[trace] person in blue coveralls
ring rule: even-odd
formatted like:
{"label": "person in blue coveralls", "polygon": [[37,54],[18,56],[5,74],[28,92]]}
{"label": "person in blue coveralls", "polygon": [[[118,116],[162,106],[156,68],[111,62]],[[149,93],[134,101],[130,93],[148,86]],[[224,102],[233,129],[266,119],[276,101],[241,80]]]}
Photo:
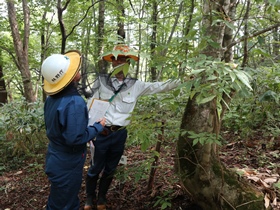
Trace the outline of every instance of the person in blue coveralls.
{"label": "person in blue coveralls", "polygon": [[42,65],[41,69],[44,80],[43,88],[48,96],[44,105],[44,114],[46,133],[49,140],[48,149],[46,159],[45,171],[51,184],[46,210],[78,210],[80,206],[79,198],[78,196],[82,181],[83,168],[86,156],[86,144],[95,137],[102,131],[105,124],[105,119],[100,119],[100,121],[88,126],[88,111],[86,103],[77,90],[77,84],[81,76],[79,72],[82,60],[80,51],[71,50],[64,54],[54,54],[45,59]]}
{"label": "person in blue coveralls", "polygon": [[[92,87],[93,95],[88,101],[89,105],[93,99],[100,99],[109,101],[110,105],[105,115],[106,123],[103,132],[98,134],[94,142],[95,149],[94,154],[94,164],[91,164],[86,177],[86,194],[87,196],[84,210],[89,210],[96,206],[98,210],[106,210],[106,195],[113,179],[114,173],[120,160],[125,148],[125,144],[127,137],[127,131],[126,127],[130,122],[128,118],[133,110],[139,97],[145,95],[169,91],[175,88],[180,84],[180,80],[170,80],[163,82],[143,82],[136,79],[132,78],[127,75],[131,59],[137,62],[139,59],[138,54],[126,45],[116,45],[111,53],[103,56],[103,60],[111,62],[114,70],[111,74],[100,74]],[[98,179],[99,181],[99,185],[97,190]],[[97,191],[98,191],[98,195],[96,196]]]}

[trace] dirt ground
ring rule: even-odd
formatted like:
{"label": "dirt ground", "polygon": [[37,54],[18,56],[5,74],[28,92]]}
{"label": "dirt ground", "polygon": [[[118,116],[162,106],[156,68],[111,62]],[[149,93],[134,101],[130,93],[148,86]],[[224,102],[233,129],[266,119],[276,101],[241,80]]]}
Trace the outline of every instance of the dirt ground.
{"label": "dirt ground", "polygon": [[[129,148],[124,152],[128,159],[128,164],[120,167],[118,178],[114,180],[108,194],[108,202],[111,210],[156,210],[161,209],[161,206],[168,210],[198,210],[199,208],[193,205],[190,199],[184,192],[174,171],[174,162],[175,144],[170,147],[164,147],[164,151],[160,160],[154,181],[152,192],[147,192],[149,176],[149,171],[146,177],[140,177],[138,181],[135,181],[135,176],[128,174],[129,169],[147,158],[147,154],[145,154],[137,147]],[[266,193],[266,199],[264,203],[276,209],[280,209],[279,177],[280,171],[279,163],[280,161],[280,147],[270,142],[264,142],[259,140],[251,141],[254,143],[238,141],[231,136],[231,140],[226,143],[222,148],[220,154],[221,159],[229,168],[235,168],[240,175],[246,178]],[[3,173],[0,179],[0,210],[21,210],[44,209],[47,201],[49,190],[49,183],[43,170],[44,166],[44,157],[41,162],[36,164],[31,160],[23,164],[23,168]],[[84,180],[79,194],[82,210],[85,200],[85,184]],[[89,163],[89,159],[87,159],[84,170],[84,179]],[[155,207],[156,202],[161,203]],[[120,178],[123,172],[124,178]]]}

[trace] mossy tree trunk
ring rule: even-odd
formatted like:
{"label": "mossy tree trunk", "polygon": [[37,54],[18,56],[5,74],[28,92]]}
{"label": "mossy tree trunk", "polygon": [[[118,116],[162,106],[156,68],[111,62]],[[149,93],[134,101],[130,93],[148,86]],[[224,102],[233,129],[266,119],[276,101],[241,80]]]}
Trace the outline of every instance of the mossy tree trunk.
{"label": "mossy tree trunk", "polygon": [[[182,182],[185,188],[193,199],[195,203],[199,204],[204,210],[210,209],[212,210],[221,209],[223,210],[230,209],[259,210],[264,209],[263,198],[263,194],[259,191],[251,186],[245,181],[238,179],[237,174],[229,170],[220,162],[216,152],[217,150],[215,144],[207,144],[203,145],[199,144],[192,146],[193,139],[189,139],[186,134],[179,138],[177,150],[178,158],[178,171]],[[201,105],[196,105],[195,100],[189,100],[186,108],[182,122],[181,129],[193,131],[197,133],[204,132],[213,132],[213,128],[216,120],[214,103],[208,103]]]}
{"label": "mossy tree trunk", "polygon": [[[198,92],[194,97],[190,98],[188,102],[182,119],[181,130],[182,131],[177,144],[177,169],[181,180],[186,190],[197,204],[206,210],[227,209],[234,209],[259,210],[264,209],[263,194],[247,182],[240,180],[236,174],[225,167],[219,160],[217,145],[213,143],[203,144],[198,143],[193,146],[193,139],[189,138],[189,131],[193,132],[197,134],[202,133],[209,133],[219,135],[223,115],[228,106],[221,102],[223,109],[219,115],[217,112],[217,100],[215,97],[212,101],[202,104],[197,104],[196,100],[200,93]],[[233,2],[229,0],[224,0],[220,1],[205,1],[203,7],[204,13],[202,24],[205,28],[201,30],[205,32],[205,37],[207,41],[210,39],[219,45],[220,50],[210,44],[200,52],[217,60],[227,57],[226,61],[230,62],[231,53],[228,48],[224,53],[222,46],[226,43],[228,44],[232,36],[228,36],[229,31],[224,29],[226,25],[221,22],[215,20],[231,20],[225,15],[230,14],[236,9],[231,7]],[[224,99],[229,105],[230,98],[224,93]],[[206,82],[206,78],[201,77],[202,84]],[[231,96],[235,95],[232,92]]]}

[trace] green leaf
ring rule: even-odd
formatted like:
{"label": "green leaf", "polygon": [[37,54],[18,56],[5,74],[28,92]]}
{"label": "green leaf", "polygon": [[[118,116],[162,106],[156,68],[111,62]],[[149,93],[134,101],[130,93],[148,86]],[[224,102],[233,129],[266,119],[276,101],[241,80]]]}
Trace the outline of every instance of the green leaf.
{"label": "green leaf", "polygon": [[111,76],[113,76],[117,74],[122,71],[124,72],[122,73],[126,76],[128,72],[129,68],[129,64],[128,63],[124,63],[118,66],[113,68],[113,72],[112,72]]}
{"label": "green leaf", "polygon": [[208,80],[216,80],[217,78],[218,77],[214,75],[210,75],[207,79]]}
{"label": "green leaf", "polygon": [[232,82],[234,82],[236,78],[236,74],[235,74],[232,72],[229,73],[231,78]]}
{"label": "green leaf", "polygon": [[258,41],[259,44],[264,44],[265,43],[265,39],[261,36],[259,36],[257,37]]}
{"label": "green leaf", "polygon": [[269,90],[270,91],[266,91],[262,96],[261,95],[259,100],[262,102],[263,101],[273,101],[278,102],[278,94],[276,92]]}
{"label": "green leaf", "polygon": [[173,91],[173,96],[176,97],[180,94],[181,90],[180,92],[180,89],[177,89]]}
{"label": "green leaf", "polygon": [[271,57],[271,55],[264,50],[259,48],[254,49],[252,51],[253,53],[267,57]]}
{"label": "green leaf", "polygon": [[216,96],[217,95],[213,95],[211,96],[210,96],[206,98],[204,98],[198,102],[196,103],[203,104],[213,100]]}
{"label": "green leaf", "polygon": [[249,82],[248,76],[241,71],[235,70],[233,71],[237,74],[236,75],[241,82],[245,85],[251,90],[252,90],[252,88]]}
{"label": "green leaf", "polygon": [[191,73],[195,75],[200,73],[206,70],[204,69],[195,69],[197,70],[192,70]]}
{"label": "green leaf", "polygon": [[230,22],[226,21],[223,22],[227,25],[226,26],[233,30],[235,30],[236,27]]}
{"label": "green leaf", "polygon": [[216,48],[220,48],[220,44],[216,42],[210,41],[209,40],[209,45],[212,46],[212,47],[218,49]]}
{"label": "green leaf", "polygon": [[193,146],[194,146],[198,143],[199,139],[197,138],[193,140]]}
{"label": "green leaf", "polygon": [[211,26],[213,26],[217,23],[225,22],[221,19],[217,19],[213,21]]}

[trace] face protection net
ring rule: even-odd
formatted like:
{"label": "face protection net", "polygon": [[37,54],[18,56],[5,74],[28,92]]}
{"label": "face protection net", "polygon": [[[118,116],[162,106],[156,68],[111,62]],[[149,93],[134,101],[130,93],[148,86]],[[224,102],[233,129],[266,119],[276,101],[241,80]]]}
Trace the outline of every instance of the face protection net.
{"label": "face protection net", "polygon": [[81,79],[78,85],[78,89],[79,93],[83,95],[87,98],[90,98],[99,88],[101,84],[101,83],[107,88],[115,93],[117,91],[122,92],[128,89],[134,85],[137,79],[133,78],[128,74],[124,80],[124,85],[122,85],[121,89],[118,90],[113,86],[112,81],[117,78],[115,76],[111,76],[111,72],[110,74],[99,74],[95,66],[83,55],[82,63],[80,73],[81,71]]}

